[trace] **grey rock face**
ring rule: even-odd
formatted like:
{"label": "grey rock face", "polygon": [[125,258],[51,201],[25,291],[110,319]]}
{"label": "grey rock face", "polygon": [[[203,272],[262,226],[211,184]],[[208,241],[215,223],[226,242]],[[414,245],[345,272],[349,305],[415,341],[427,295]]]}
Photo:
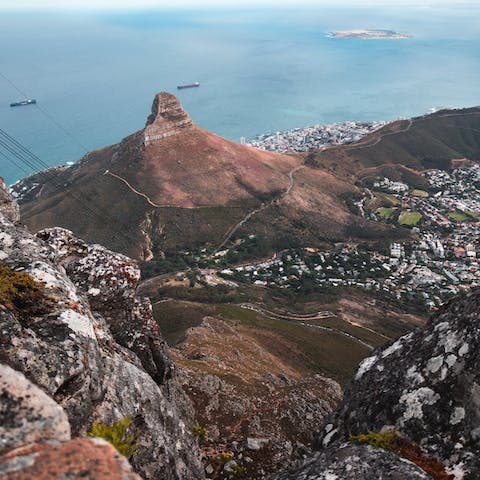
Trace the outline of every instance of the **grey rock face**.
{"label": "grey rock face", "polygon": [[99,245],[89,245],[74,236],[70,231],[60,228],[42,230],[37,236],[52,246],[52,260],[64,267],[67,274],[77,288],[88,300],[91,309],[105,319],[116,342],[134,352],[140,360],[144,368],[158,384],[161,384],[173,374],[174,364],[169,358],[157,324],[153,318],[150,300],[136,297],[136,291],[140,277],[140,273],[135,261],[121,254],[114,253]]}
{"label": "grey rock face", "polygon": [[203,475],[198,448],[191,434],[192,407],[173,375],[173,364],[167,355],[158,329],[151,316],[149,301],[134,296],[140,273],[134,261],[95,245],[87,245],[66,230],[56,229],[41,233],[37,238],[16,225],[0,211],[0,260],[12,269],[25,271],[44,286],[40,290],[43,307],[34,311],[9,310],[0,306],[0,362],[22,373],[61,406],[68,416],[73,436],[86,433],[93,421],[110,423],[126,416],[132,417],[138,432],[140,448],[132,461],[138,471],[146,479],[202,479]]}
{"label": "grey rock face", "polygon": [[343,403],[325,426],[318,443],[321,448],[347,440],[349,436],[379,430],[387,426],[393,426],[422,448],[428,455],[438,458],[457,479],[477,479],[480,475],[480,292],[475,291],[452,302],[431,318],[427,326],[401,338],[389,346],[376,351],[374,355],[364,360],[346,391]]}
{"label": "grey rock face", "polygon": [[70,427],[67,416],[61,406],[45,393],[25,378],[25,376],[5,365],[0,365],[0,454],[23,445],[36,442],[55,441],[66,441],[70,439]]}
{"label": "grey rock face", "polygon": [[7,189],[5,184],[3,178],[0,177],[0,213],[4,216],[9,220],[13,222],[18,222],[20,218],[20,214],[18,205],[13,201],[11,196]]}
{"label": "grey rock face", "polygon": [[300,469],[278,476],[275,480],[432,480],[429,475],[412,463],[382,449],[345,443],[336,448],[331,448],[318,453],[304,464]]}

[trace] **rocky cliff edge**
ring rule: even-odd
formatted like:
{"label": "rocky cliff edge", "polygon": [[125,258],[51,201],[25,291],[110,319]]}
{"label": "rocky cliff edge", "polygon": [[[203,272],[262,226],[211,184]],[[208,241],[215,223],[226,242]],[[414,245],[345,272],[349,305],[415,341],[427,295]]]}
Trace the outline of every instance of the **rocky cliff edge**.
{"label": "rocky cliff edge", "polygon": [[[94,421],[108,424],[126,417],[133,420],[132,428],[138,435],[138,452],[130,459],[134,468],[144,479],[200,479],[204,477],[197,445],[191,434],[193,410],[175,377],[175,365],[169,358],[153,317],[149,300],[135,296],[140,275],[136,262],[97,245],[88,245],[64,229],[48,229],[34,236],[18,225],[18,209],[0,182],[0,258],[4,285],[0,285],[2,300],[0,309],[0,476],[7,479],[46,478],[63,478],[66,474],[85,478],[134,479],[139,478],[113,447],[99,440],[83,438]],[[22,279],[16,291],[9,289],[17,275]]]}

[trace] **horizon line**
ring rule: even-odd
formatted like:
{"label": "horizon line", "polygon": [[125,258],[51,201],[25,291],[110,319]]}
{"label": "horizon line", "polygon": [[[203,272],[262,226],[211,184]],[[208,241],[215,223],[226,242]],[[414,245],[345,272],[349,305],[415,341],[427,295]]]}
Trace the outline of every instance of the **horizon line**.
{"label": "horizon line", "polygon": [[159,2],[159,0],[143,0],[136,2],[129,0],[77,0],[65,2],[64,0],[10,0],[6,1],[10,3],[1,2],[0,11],[89,11],[130,11],[153,10],[181,10],[190,8],[196,10],[213,8],[226,10],[246,8],[263,8],[267,7],[279,9],[294,7],[302,7],[319,8],[327,6],[336,6],[361,8],[378,7],[421,7],[425,8],[446,7],[477,7],[479,3],[475,0],[401,0],[395,1],[381,0],[289,0],[282,2],[275,0],[236,0],[227,4],[219,0],[207,0],[201,3],[190,0],[177,0],[176,4]]}

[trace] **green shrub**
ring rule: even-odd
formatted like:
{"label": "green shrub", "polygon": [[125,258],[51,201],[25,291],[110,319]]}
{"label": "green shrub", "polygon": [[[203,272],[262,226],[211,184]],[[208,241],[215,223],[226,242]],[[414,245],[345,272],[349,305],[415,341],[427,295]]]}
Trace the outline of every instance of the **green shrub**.
{"label": "green shrub", "polygon": [[234,456],[233,455],[231,452],[220,452],[217,458],[218,460],[221,464],[225,464],[232,460]]}
{"label": "green shrub", "polygon": [[132,423],[131,417],[124,417],[124,418],[109,425],[104,423],[100,423],[94,422],[87,436],[101,438],[112,444],[118,451],[121,454],[128,459],[136,453],[138,449],[138,445],[136,441],[139,433],[135,432],[128,434],[127,433]]}
{"label": "green shrub", "polygon": [[239,475],[244,474],[246,473],[246,469],[242,466],[237,464],[232,467],[232,473],[235,475]]}
{"label": "green shrub", "polygon": [[192,430],[195,435],[197,436],[199,443],[203,443],[207,441],[208,439],[208,433],[206,428],[204,427],[198,426],[194,426]]}
{"label": "green shrub", "polygon": [[39,292],[42,285],[31,277],[31,275],[25,272],[18,272],[0,264],[0,303],[9,308],[15,307],[20,308],[24,306],[24,304],[29,303],[30,298]]}
{"label": "green shrub", "polygon": [[366,434],[362,434],[354,436],[350,436],[349,440],[356,443],[366,444],[371,445],[375,447],[381,448],[385,450],[390,451],[395,447],[396,443],[397,434],[395,430],[384,432],[373,432],[371,431]]}

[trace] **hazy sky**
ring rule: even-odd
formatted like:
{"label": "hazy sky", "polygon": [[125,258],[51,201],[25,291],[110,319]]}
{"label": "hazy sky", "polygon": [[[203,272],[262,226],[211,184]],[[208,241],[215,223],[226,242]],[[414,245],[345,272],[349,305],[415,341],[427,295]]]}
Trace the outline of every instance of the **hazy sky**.
{"label": "hazy sky", "polygon": [[79,9],[112,9],[166,7],[170,8],[186,6],[195,7],[210,6],[233,7],[270,5],[274,6],[305,5],[319,6],[325,4],[377,5],[376,4],[395,6],[404,5],[447,6],[465,6],[478,4],[478,0],[0,0],[0,9],[49,9],[54,8]]}

